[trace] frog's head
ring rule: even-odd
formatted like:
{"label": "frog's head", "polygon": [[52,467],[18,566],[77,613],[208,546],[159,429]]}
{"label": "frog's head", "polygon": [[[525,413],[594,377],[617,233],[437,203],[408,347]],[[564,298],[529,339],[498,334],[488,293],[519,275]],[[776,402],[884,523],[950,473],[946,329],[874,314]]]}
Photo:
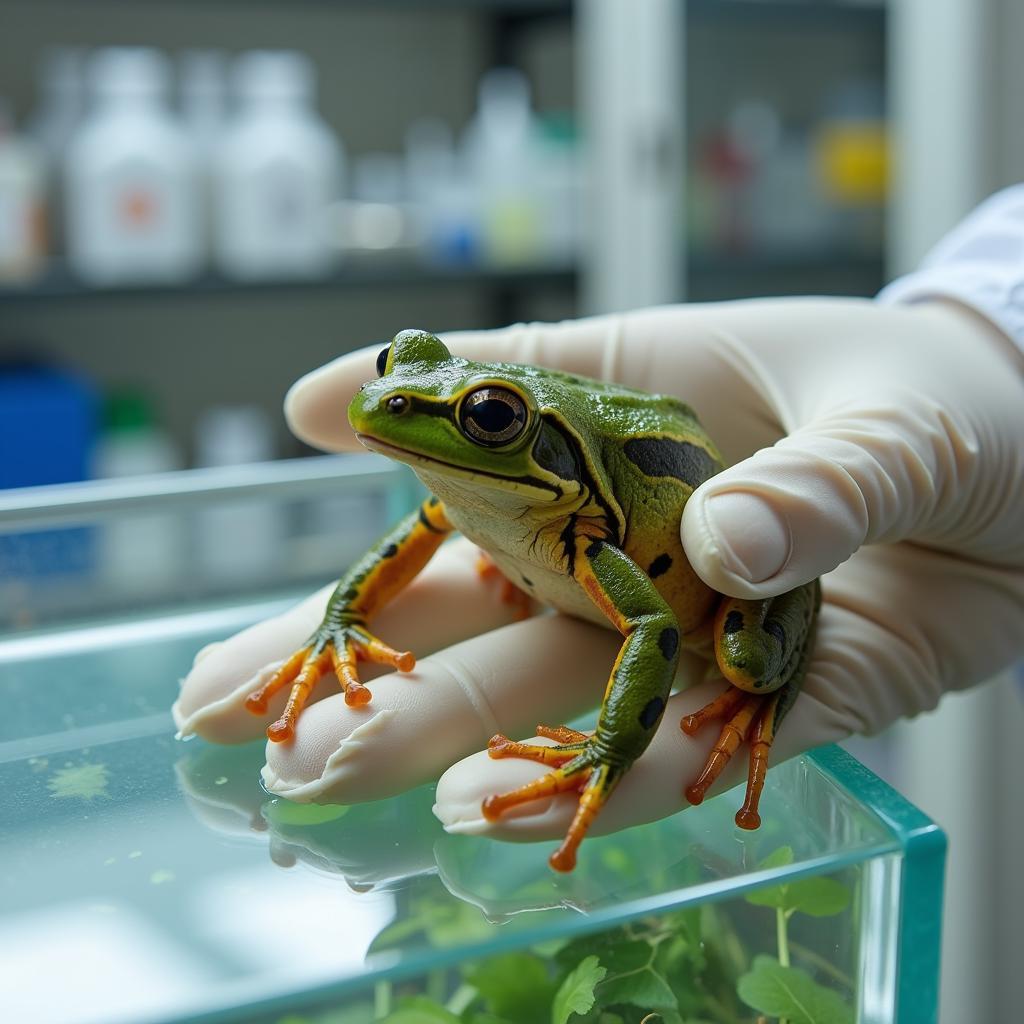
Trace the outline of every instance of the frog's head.
{"label": "frog's head", "polygon": [[495,487],[534,502],[547,502],[565,496],[574,479],[576,463],[569,440],[544,425],[537,389],[544,373],[525,366],[475,363],[452,355],[439,338],[424,331],[409,330],[399,333],[377,359],[378,378],[363,385],[349,405],[348,419],[363,445],[425,472],[470,481],[476,486]]}

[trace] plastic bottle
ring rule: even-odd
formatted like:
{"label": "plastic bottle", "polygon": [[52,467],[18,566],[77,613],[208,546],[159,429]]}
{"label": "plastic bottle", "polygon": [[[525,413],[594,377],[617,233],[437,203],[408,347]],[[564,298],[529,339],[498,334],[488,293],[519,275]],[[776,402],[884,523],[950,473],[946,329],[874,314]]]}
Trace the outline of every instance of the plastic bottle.
{"label": "plastic bottle", "polygon": [[558,266],[569,266],[579,254],[583,196],[582,165],[579,156],[574,123],[570,115],[550,115],[542,120],[542,144],[537,155],[537,197],[542,209],[542,226],[541,245],[545,261]]}
{"label": "plastic bottle", "polygon": [[66,146],[83,116],[85,105],[83,74],[84,54],[81,49],[72,47],[53,47],[45,52],[40,66],[38,78],[40,98],[38,106],[30,118],[28,129],[30,135],[43,152],[48,163],[54,166],[59,165]]}
{"label": "plastic bottle", "polygon": [[229,125],[215,158],[216,208],[215,253],[223,273],[241,279],[317,276],[327,271],[334,255],[325,228],[325,209],[340,194],[343,160],[341,145],[314,109],[315,79],[312,64],[303,54],[287,51],[251,51],[238,58],[231,74],[239,109]]}
{"label": "plastic bottle", "polygon": [[478,109],[463,138],[463,155],[467,172],[478,193],[484,256],[490,262],[498,264],[521,264],[536,260],[542,249],[541,211],[537,196],[537,155],[541,144],[539,128],[531,111],[529,83],[521,72],[508,68],[495,68],[481,78],[478,94]]}
{"label": "plastic bottle", "polygon": [[225,64],[223,54],[215,50],[188,50],[183,53],[179,62],[181,114],[183,126],[192,144],[197,162],[197,182],[201,229],[201,242],[205,260],[211,257],[213,245],[214,200],[214,159],[226,123],[226,97]]}
{"label": "plastic bottle", "polygon": [[179,66],[181,113],[182,122],[200,159],[212,156],[224,129],[226,109],[226,91],[224,57],[219,50],[187,50],[181,55]]}
{"label": "plastic bottle", "polygon": [[414,235],[428,256],[438,262],[456,264],[474,263],[478,258],[480,243],[480,225],[475,193],[466,169],[458,160],[452,132],[446,122],[436,118],[424,118],[414,122],[407,131],[405,139],[405,175],[414,223]]}
{"label": "plastic bottle", "polygon": [[47,245],[50,255],[63,255],[65,251],[62,171],[67,146],[83,115],[85,107],[84,79],[84,51],[73,47],[53,47],[45,52],[39,71],[39,104],[28,121],[28,133],[42,154],[46,179]]}
{"label": "plastic bottle", "polygon": [[16,135],[5,105],[0,101],[0,281],[25,281],[39,273],[45,261],[45,175],[43,157],[29,140]]}
{"label": "plastic bottle", "polygon": [[[261,582],[274,582],[275,570],[282,556],[285,531],[282,506],[265,498],[243,498],[214,504],[202,509],[198,518],[197,547],[201,571],[216,586]],[[224,406],[209,409],[198,420],[196,431],[196,461],[199,466],[221,467],[262,462],[274,458],[273,432],[269,416],[256,406]]]}
{"label": "plastic bottle", "polygon": [[173,282],[188,278],[200,268],[201,252],[195,158],[188,138],[166,105],[169,75],[167,60],[155,50],[118,48],[99,51],[89,63],[89,80],[95,105],[70,142],[65,168],[66,194],[66,232],[69,264],[80,277],[98,284],[130,282]]}
{"label": "plastic bottle", "polygon": [[[180,515],[172,512],[129,512],[103,522],[99,546],[100,568],[106,584],[118,593],[158,595],[178,579],[184,567],[186,532]],[[182,464],[181,454],[167,433],[159,427],[149,400],[139,392],[125,391],[109,396],[106,403],[103,430],[94,450],[91,467],[93,476],[100,478],[118,478],[162,473],[180,469]]]}

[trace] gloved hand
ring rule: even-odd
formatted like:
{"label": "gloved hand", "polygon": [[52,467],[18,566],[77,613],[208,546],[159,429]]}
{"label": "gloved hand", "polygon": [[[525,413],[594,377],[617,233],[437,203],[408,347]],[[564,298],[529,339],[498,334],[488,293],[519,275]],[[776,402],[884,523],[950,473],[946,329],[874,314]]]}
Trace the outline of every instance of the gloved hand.
{"label": "gloved hand", "polygon": [[[669,307],[563,323],[445,336],[453,353],[478,360],[527,362],[677,395],[692,405],[731,468],[709,480],[688,501],[680,528],[688,557],[701,578],[722,593],[751,598],[777,594],[822,575],[824,604],[806,682],[773,745],[772,762],[934,707],[944,692],[984,681],[1024,652],[1024,377],[1020,352],[996,328],[957,304],[939,301],[899,308],[867,301],[808,298]],[[323,682],[288,744],[268,744],[265,780],[271,790],[298,800],[353,802],[388,795],[435,776],[500,732],[529,737],[535,723],[567,720],[596,704],[621,640],[617,633],[559,615],[512,623],[512,611],[474,576],[472,547],[450,543],[376,622],[388,642],[422,656],[413,674],[379,677],[369,706],[353,710]],[[285,616],[257,625],[199,657],[174,709],[181,730],[228,741],[254,737],[281,711],[283,693],[259,720],[241,706],[246,694],[317,626],[328,594],[325,589]],[[678,721],[721,691],[721,680],[702,682],[696,658],[681,662],[677,687],[653,743],[612,795],[593,830],[606,832],[684,808],[683,790],[702,766],[718,730],[684,737]],[[518,807],[493,825],[482,820],[480,801],[545,772],[535,763],[477,753],[451,767],[438,784],[436,812],[449,829],[522,839],[562,836],[575,806],[575,793]],[[331,450],[357,450],[344,410],[360,383],[373,377],[378,345],[341,358],[298,381],[285,406],[292,430],[310,443]],[[746,757],[738,757],[711,791],[725,789],[744,777]]]}

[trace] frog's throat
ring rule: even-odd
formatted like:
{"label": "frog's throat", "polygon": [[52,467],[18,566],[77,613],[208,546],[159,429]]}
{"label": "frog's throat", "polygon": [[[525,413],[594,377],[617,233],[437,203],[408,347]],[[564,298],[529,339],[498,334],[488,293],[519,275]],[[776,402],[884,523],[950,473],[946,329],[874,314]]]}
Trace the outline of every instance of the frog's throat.
{"label": "frog's throat", "polygon": [[555,502],[571,496],[561,485],[533,476],[508,476],[479,469],[470,469],[399,447],[369,435],[356,432],[356,438],[369,450],[383,454],[397,461],[441,475],[454,477],[527,497],[536,503]]}

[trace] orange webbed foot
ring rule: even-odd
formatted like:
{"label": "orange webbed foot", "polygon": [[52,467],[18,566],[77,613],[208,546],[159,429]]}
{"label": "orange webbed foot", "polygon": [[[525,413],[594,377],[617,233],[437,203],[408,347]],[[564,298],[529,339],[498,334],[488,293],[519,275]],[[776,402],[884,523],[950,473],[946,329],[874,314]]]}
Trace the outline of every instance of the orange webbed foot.
{"label": "orange webbed foot", "polygon": [[359,707],[369,703],[372,697],[370,690],[359,680],[356,666],[359,660],[388,665],[402,672],[412,671],[417,661],[411,652],[397,650],[382,642],[361,625],[349,624],[339,628],[328,635],[317,634],[303,647],[290,656],[267,682],[248,696],[244,704],[250,712],[261,715],[266,712],[270,699],[281,690],[290,685],[291,690],[284,710],[279,718],[267,727],[267,738],[274,742],[285,742],[293,738],[297,721],[318,681],[332,669],[341,687],[348,706]]}
{"label": "orange webbed foot", "polygon": [[579,846],[624,771],[602,762],[591,746],[591,739],[587,734],[562,726],[538,726],[536,735],[560,741],[554,746],[515,742],[500,734],[491,738],[487,749],[491,757],[522,757],[553,767],[552,771],[514,790],[486,798],[482,805],[482,812],[486,820],[494,822],[513,807],[566,792],[578,792],[580,796],[575,815],[562,843],[548,860],[552,868],[561,872],[571,871],[575,866]]}
{"label": "orange webbed foot", "polygon": [[782,690],[766,694],[751,694],[732,686],[703,708],[681,720],[680,727],[688,735],[694,735],[703,725],[715,720],[725,720],[719,736],[697,778],[683,793],[690,804],[699,805],[742,742],[749,740],[750,750],[747,785],[744,802],[734,818],[738,827],[750,830],[757,829],[761,823],[758,807],[766,776],[769,753],[774,736],[776,713]]}

